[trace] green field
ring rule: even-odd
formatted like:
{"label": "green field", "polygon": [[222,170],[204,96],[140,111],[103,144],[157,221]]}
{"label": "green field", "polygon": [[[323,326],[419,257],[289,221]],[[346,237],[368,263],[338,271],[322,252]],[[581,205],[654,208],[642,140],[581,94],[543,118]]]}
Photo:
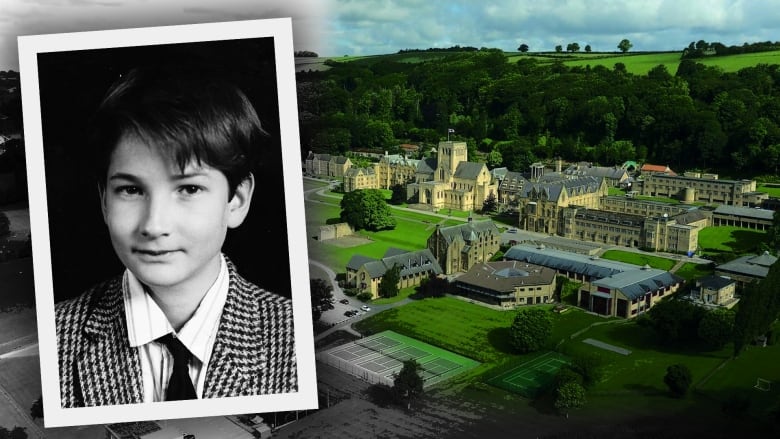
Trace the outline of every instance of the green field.
{"label": "green field", "polygon": [[756,191],[761,192],[767,193],[770,197],[780,197],[780,185],[776,184],[757,184],[757,188]]}
{"label": "green field", "polygon": [[675,271],[675,274],[689,281],[708,275],[713,273],[713,269],[707,264],[699,264],[691,262],[685,262],[679,269]]}
{"label": "green field", "polygon": [[[606,52],[588,53],[584,52],[572,53],[538,52],[522,54],[518,52],[504,52],[507,57],[507,62],[513,64],[522,59],[533,59],[540,63],[547,63],[559,61],[568,66],[594,67],[600,65],[613,70],[616,63],[623,63],[630,74],[644,75],[658,65],[663,65],[671,75],[675,75],[681,60],[681,51],[648,53],[644,52],[628,52],[624,54],[616,52]],[[780,51],[770,51],[717,57],[715,56],[696,59],[693,61],[709,66],[715,66],[726,72],[735,72],[747,67],[752,67],[758,64],[780,64]],[[335,61],[357,63],[369,65],[381,61],[392,61],[406,63],[418,63],[471,52],[412,52],[410,53],[378,55],[373,56],[337,57],[329,58]]]}
{"label": "green field", "polygon": [[677,262],[674,260],[657,256],[643,254],[618,250],[608,250],[601,255],[602,258],[612,260],[624,262],[641,266],[646,264],[653,268],[669,271],[675,264]]}
{"label": "green field", "polygon": [[743,254],[757,251],[760,243],[766,239],[766,232],[731,226],[713,226],[702,229],[699,233],[698,239],[700,247],[704,253],[723,252],[732,252],[736,254]]}

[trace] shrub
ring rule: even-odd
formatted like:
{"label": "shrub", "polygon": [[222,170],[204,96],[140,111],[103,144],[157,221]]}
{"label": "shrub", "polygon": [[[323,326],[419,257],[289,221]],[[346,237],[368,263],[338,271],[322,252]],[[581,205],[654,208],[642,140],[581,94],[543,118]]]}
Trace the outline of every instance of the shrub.
{"label": "shrub", "polygon": [[692,382],[692,374],[689,368],[683,364],[675,364],[669,366],[664,377],[664,383],[665,383],[674,397],[681,398],[685,396]]}
{"label": "shrub", "polygon": [[362,292],[364,293],[357,294],[356,298],[361,301],[366,302],[372,300],[373,296],[372,293],[368,292]]}

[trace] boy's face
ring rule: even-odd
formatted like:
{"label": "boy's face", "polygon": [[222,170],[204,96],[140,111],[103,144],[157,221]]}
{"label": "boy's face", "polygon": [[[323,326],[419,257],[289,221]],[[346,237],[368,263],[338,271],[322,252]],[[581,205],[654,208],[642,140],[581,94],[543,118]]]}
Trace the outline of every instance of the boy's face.
{"label": "boy's face", "polygon": [[102,195],[103,213],[115,251],[122,262],[140,280],[158,294],[167,291],[206,291],[218,274],[221,248],[228,228],[240,226],[248,211],[252,188],[251,179],[239,186],[234,197],[228,201],[228,182],[223,173],[207,165],[192,162],[183,170],[135,136],[123,136],[112,154],[108,168],[106,187]]}

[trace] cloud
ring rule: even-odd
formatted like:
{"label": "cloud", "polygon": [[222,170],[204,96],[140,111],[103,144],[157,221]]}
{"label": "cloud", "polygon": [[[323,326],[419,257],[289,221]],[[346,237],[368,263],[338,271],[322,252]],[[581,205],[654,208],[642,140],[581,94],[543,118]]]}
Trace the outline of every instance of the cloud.
{"label": "cloud", "polygon": [[329,26],[332,54],[366,54],[389,53],[406,48],[448,47],[452,45],[498,47],[505,50],[514,50],[522,41],[530,45],[532,50],[553,50],[554,46],[577,42],[582,46],[589,44],[596,50],[612,51],[623,37],[631,39],[635,50],[680,50],[690,42],[699,40],[718,41],[728,45],[751,41],[777,40],[780,28],[780,3],[776,0],[649,0],[640,2],[629,0],[496,1],[478,2],[467,0],[453,0],[446,2],[426,2],[414,0],[396,0],[389,2],[374,0],[336,0],[331,14],[334,21]]}

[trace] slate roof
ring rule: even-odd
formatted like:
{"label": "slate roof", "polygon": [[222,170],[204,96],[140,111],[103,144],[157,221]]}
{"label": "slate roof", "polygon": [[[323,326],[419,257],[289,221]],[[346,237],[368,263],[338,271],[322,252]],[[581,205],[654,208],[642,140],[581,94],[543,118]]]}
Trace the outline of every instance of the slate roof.
{"label": "slate roof", "polygon": [[561,192],[565,188],[569,196],[575,196],[587,193],[594,193],[600,188],[602,179],[591,176],[580,176],[582,177],[561,180],[550,183],[533,183],[525,184],[522,191],[520,193],[521,197],[530,198],[535,193],[545,193],[548,200],[557,200],[560,196]]}
{"label": "slate roof", "polygon": [[684,279],[664,270],[649,268],[628,270],[608,277],[593,281],[592,285],[618,290],[628,299],[633,300],[643,296],[649,292],[668,287],[681,283]]}
{"label": "slate roof", "polygon": [[759,278],[763,278],[767,276],[770,266],[777,261],[777,257],[771,255],[765,252],[763,255],[746,255],[720,265],[716,266],[716,270],[749,276]]}
{"label": "slate roof", "polygon": [[437,162],[435,158],[426,158],[426,159],[418,161],[417,168],[417,173],[421,173],[432,174],[437,166]]}
{"label": "slate roof", "polygon": [[492,220],[478,221],[471,221],[471,220],[466,223],[452,226],[438,228],[438,233],[449,243],[451,243],[458,239],[461,239],[466,242],[470,242],[478,238],[480,234],[498,235],[499,233],[497,226],[493,222]]}
{"label": "slate roof", "polygon": [[726,205],[720,205],[712,213],[717,214],[730,215],[763,220],[773,220],[774,210],[760,209],[745,207]]}
{"label": "slate roof", "polygon": [[682,224],[687,225],[693,222],[699,221],[707,218],[705,212],[697,208],[693,208],[692,210],[670,217],[675,220],[678,224]]}
{"label": "slate roof", "polygon": [[458,178],[469,179],[476,179],[485,166],[483,163],[465,162],[460,162],[455,170],[454,177]]}
{"label": "slate roof", "polygon": [[351,257],[346,266],[349,269],[356,271],[361,267],[368,262],[377,260],[374,258],[362,255],[356,254]]}
{"label": "slate roof", "polygon": [[478,287],[483,290],[489,290],[506,293],[513,292],[515,288],[521,286],[548,285],[552,283],[556,274],[555,269],[529,264],[519,261],[494,261],[496,262],[477,263],[466,273],[458,277],[455,282]]}
{"label": "slate roof", "polygon": [[518,244],[509,249],[504,255],[505,259],[522,261],[559,270],[586,275],[592,278],[602,278],[625,271],[638,269],[638,266],[621,262],[595,258],[585,255],[563,251],[547,248],[540,248],[526,244]]}
{"label": "slate roof", "polygon": [[344,175],[347,177],[353,177],[357,176],[361,174],[366,175],[372,175],[376,174],[374,168],[359,168],[351,167],[345,171]]}
{"label": "slate roof", "polygon": [[508,171],[504,176],[499,187],[500,190],[505,191],[519,191],[526,185],[527,181],[520,172]]}
{"label": "slate roof", "polygon": [[411,159],[407,158],[403,155],[399,154],[394,154],[392,155],[387,155],[383,156],[381,160],[388,163],[392,165],[411,166],[417,167],[419,161],[421,160],[415,159]]}
{"label": "slate roof", "polygon": [[708,289],[712,289],[719,290],[727,286],[735,283],[734,279],[730,279],[722,276],[712,275],[708,275],[697,280],[696,282],[697,286]]}
{"label": "slate roof", "polygon": [[[400,273],[402,277],[430,271],[432,270],[434,274],[442,274],[443,271],[438,263],[429,249],[420,250],[400,253],[388,251],[389,256],[386,256],[379,260],[368,258],[369,259],[357,268],[364,267],[371,278],[377,278],[381,277],[396,264],[400,265],[402,268]],[[348,268],[352,263],[351,259]]]}
{"label": "slate roof", "polygon": [[612,167],[592,166],[587,162],[584,166],[581,164],[573,165],[563,171],[564,174],[572,176],[593,176],[599,178],[606,178],[618,180],[625,178],[629,175],[626,170],[617,166]]}

